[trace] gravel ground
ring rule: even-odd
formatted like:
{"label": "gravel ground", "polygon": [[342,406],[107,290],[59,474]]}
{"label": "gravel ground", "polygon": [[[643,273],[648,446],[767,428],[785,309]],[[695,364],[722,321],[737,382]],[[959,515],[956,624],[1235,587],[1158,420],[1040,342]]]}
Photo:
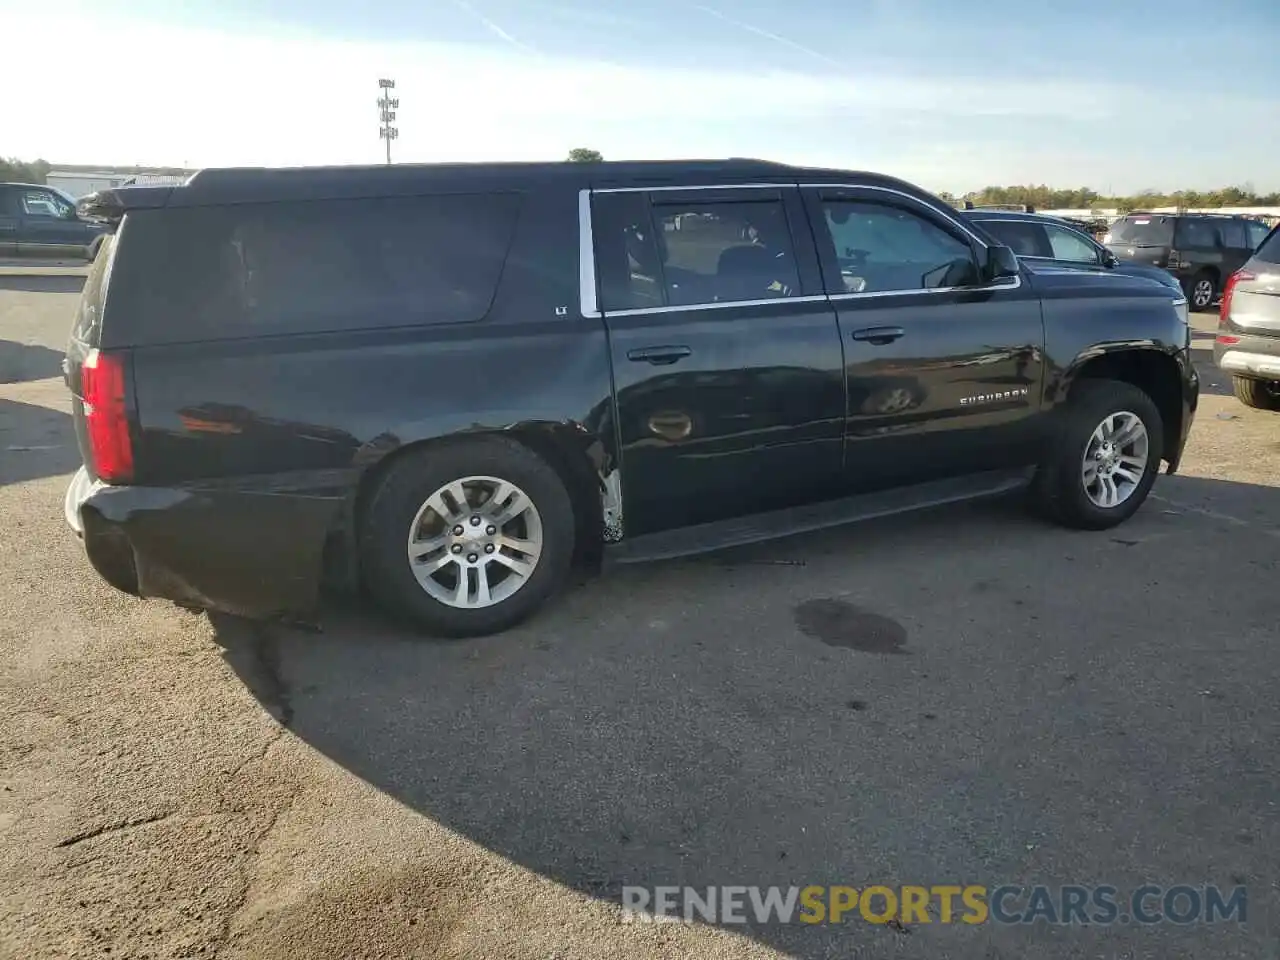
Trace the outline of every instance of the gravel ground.
{"label": "gravel ground", "polygon": [[[334,608],[319,635],[259,626],[118,596],[95,577],[61,519],[61,494],[77,460],[58,368],[76,283],[47,271],[41,278],[0,275],[0,515],[9,534],[0,561],[0,955],[27,958],[677,957],[1269,957],[1280,949],[1276,735],[1278,727],[1275,574],[1280,521],[1280,417],[1242,408],[1203,352],[1205,395],[1182,476],[1160,479],[1152,502],[1128,525],[1105,534],[1071,534],[1027,519],[1010,503],[946,509],[689,561],[628,569],[573,591],[534,622],[501,638],[427,644],[365,612]],[[1248,925],[1070,928],[944,925],[738,928],[620,923],[621,884],[1111,883],[1124,890],[1143,883],[1248,885]]]}

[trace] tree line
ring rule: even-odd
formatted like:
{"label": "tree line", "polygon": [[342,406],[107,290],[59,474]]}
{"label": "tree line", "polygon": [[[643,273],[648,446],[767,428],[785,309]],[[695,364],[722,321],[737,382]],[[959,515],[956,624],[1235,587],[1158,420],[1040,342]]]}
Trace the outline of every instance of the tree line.
{"label": "tree line", "polygon": [[958,205],[967,200],[977,205],[996,204],[1020,204],[1047,210],[1117,209],[1123,211],[1161,207],[1206,208],[1231,207],[1280,206],[1280,192],[1259,193],[1247,184],[1210,190],[1186,190],[1167,192],[1150,189],[1126,196],[1107,196],[1089,188],[1060,189],[1042,185],[1008,186],[991,186],[956,197],[946,193],[940,194],[943,198]]}

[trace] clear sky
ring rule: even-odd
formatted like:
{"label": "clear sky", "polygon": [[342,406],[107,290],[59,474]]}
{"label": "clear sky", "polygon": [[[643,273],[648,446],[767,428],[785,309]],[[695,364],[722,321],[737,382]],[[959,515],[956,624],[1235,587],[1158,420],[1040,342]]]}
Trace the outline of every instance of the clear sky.
{"label": "clear sky", "polygon": [[0,153],[29,160],[206,166],[380,162],[377,78],[395,77],[400,98],[396,160],[561,159],[572,146],[594,147],[611,159],[746,156],[893,173],[939,191],[1028,182],[1122,192],[1250,184],[1262,191],[1280,187],[1280,0],[1073,0],[983,0],[462,0],[62,0],[46,9],[27,0],[0,0]]}

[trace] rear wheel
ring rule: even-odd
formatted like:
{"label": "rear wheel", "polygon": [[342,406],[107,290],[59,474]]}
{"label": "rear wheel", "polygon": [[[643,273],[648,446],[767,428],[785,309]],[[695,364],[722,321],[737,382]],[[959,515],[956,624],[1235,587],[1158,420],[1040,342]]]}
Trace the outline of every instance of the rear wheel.
{"label": "rear wheel", "polygon": [[1233,376],[1233,391],[1238,400],[1252,408],[1275,411],[1280,409],[1280,382],[1259,380]]}
{"label": "rear wheel", "polygon": [[1033,502],[1042,514],[1065,526],[1082,529],[1107,529],[1125,521],[1139,509],[1154,483],[1162,456],[1163,425],[1158,409],[1147,394],[1126,381],[1086,380],[1075,384],[1047,461],[1040,466],[1032,490]]}
{"label": "rear wheel", "polygon": [[371,495],[361,526],[360,547],[366,585],[372,594],[387,607],[406,616],[427,632],[449,638],[498,633],[526,619],[562,587],[570,567],[574,542],[574,516],[569,496],[556,471],[524,445],[502,437],[482,437],[424,449],[394,462]]}
{"label": "rear wheel", "polygon": [[1187,295],[1193,310],[1200,311],[1208,310],[1216,299],[1217,293],[1217,280],[1210,272],[1202,272],[1195,276],[1191,282]]}

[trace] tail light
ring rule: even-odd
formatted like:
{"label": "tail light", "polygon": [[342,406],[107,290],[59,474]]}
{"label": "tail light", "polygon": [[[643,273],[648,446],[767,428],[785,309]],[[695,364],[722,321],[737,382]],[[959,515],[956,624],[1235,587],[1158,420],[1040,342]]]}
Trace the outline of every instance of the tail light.
{"label": "tail light", "polygon": [[1225,346],[1231,346],[1239,343],[1241,338],[1237,336],[1220,334],[1216,338],[1216,342]]}
{"label": "tail light", "polygon": [[1219,327],[1227,325],[1232,300],[1236,285],[1241,281],[1250,281],[1256,279],[1256,275],[1249,271],[1242,269],[1232,274],[1228,279],[1221,300],[1220,310]]}
{"label": "tail light", "polygon": [[81,391],[87,436],[93,462],[93,472],[105,483],[126,483],[133,475],[133,453],[126,406],[126,377],[124,361],[120,356],[101,352],[96,349],[90,351],[82,365]]}

